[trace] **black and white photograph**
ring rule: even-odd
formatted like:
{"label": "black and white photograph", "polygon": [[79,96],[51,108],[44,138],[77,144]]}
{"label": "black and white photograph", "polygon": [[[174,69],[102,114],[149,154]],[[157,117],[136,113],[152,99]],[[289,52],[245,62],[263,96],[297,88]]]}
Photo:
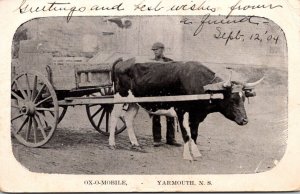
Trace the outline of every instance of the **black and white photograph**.
{"label": "black and white photograph", "polygon": [[12,151],[15,158],[23,167],[32,172],[51,174],[94,175],[188,175],[257,174],[270,171],[280,163],[286,152],[288,136],[288,78],[288,47],[285,31],[276,23],[265,17],[242,15],[205,15],[97,16],[74,16],[66,23],[66,17],[52,17],[34,18],[20,25],[14,33],[11,49],[11,135]]}

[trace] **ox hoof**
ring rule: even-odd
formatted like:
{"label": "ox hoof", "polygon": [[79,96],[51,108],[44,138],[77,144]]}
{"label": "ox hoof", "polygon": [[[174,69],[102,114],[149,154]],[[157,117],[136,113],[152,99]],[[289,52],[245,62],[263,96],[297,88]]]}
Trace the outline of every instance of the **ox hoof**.
{"label": "ox hoof", "polygon": [[192,156],[191,155],[187,155],[183,157],[184,160],[188,160],[192,162],[194,160]]}
{"label": "ox hoof", "polygon": [[194,159],[190,152],[186,153],[183,153],[183,159],[186,160],[193,161]]}
{"label": "ox hoof", "polygon": [[194,142],[193,140],[191,143],[191,151],[193,156],[196,157],[201,157],[202,156],[197,146]]}
{"label": "ox hoof", "polygon": [[138,145],[133,144],[132,146],[131,144],[131,149],[134,150],[138,151],[142,151],[142,148]]}
{"label": "ox hoof", "polygon": [[192,153],[193,155],[193,157],[198,158],[198,157],[202,157],[202,155],[199,151],[198,153]]}
{"label": "ox hoof", "polygon": [[183,159],[186,160],[194,161],[193,160],[193,158],[189,149],[189,144],[187,141],[184,145]]}
{"label": "ox hoof", "polygon": [[111,145],[108,147],[112,150],[115,150],[116,148],[116,146],[115,145]]}

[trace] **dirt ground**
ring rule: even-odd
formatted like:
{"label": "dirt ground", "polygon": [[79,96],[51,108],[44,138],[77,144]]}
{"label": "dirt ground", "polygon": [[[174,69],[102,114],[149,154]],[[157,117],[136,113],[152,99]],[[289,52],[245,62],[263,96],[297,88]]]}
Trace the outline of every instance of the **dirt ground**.
{"label": "dirt ground", "polygon": [[[135,124],[138,140],[142,147],[142,151],[131,150],[126,130],[115,138],[119,149],[113,150],[109,149],[107,137],[97,132],[88,121],[84,107],[69,108],[65,117],[58,127],[52,139],[41,148],[29,148],[22,145],[12,138],[13,152],[17,160],[30,171],[48,173],[79,174],[211,174],[258,173],[272,169],[280,161],[284,154],[286,146],[287,132],[287,72],[276,69],[262,69],[267,73],[265,81],[256,90],[257,96],[250,99],[250,105],[246,100],[245,105],[250,122],[244,126],[239,126],[218,113],[210,114],[199,127],[198,147],[203,156],[192,162],[186,161],[182,159],[183,148],[166,145],[159,147],[153,147],[151,121],[145,110],[140,109]],[[254,70],[237,69],[241,76],[248,74]],[[176,132],[176,140],[182,143],[181,132]],[[163,118],[163,137],[165,137],[165,122]]]}

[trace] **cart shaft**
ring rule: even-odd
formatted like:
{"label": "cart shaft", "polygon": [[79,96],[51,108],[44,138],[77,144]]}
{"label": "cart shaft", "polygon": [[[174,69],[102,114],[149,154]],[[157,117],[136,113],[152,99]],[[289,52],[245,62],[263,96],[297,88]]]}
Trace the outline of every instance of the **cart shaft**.
{"label": "cart shaft", "polygon": [[187,101],[192,101],[205,100],[218,99],[222,99],[224,98],[223,94],[202,94],[198,95],[185,95],[171,96],[149,97],[120,97],[114,98],[114,96],[110,96],[88,97],[78,97],[66,98],[63,100],[59,101],[59,106],[67,106],[82,105],[103,104],[114,104],[135,103],[156,102],[166,102]]}

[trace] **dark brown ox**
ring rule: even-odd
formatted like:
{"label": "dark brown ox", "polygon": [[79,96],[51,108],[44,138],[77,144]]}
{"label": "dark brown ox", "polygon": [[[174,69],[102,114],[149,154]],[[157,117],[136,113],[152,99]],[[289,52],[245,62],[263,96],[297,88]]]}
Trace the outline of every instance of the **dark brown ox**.
{"label": "dark brown ox", "polygon": [[[244,125],[248,123],[248,120],[244,105],[245,97],[245,90],[247,94],[253,94],[251,91],[262,79],[254,83],[249,83],[245,84],[234,81],[225,81],[218,77],[215,73],[205,66],[198,62],[158,62],[136,63],[134,59],[124,61],[120,61],[114,64],[113,71],[113,78],[115,85],[115,92],[124,97],[128,96],[130,90],[135,97],[163,96],[186,95],[213,93],[222,93],[225,99],[219,99],[200,101],[167,102],[155,103],[139,103],[140,106],[153,113],[157,112],[162,109],[168,110],[173,106],[177,115],[182,134],[183,139],[185,143],[192,139],[196,143],[198,135],[198,126],[206,117],[210,113],[219,112],[229,119],[235,122],[239,125]],[[137,113],[138,105],[130,105],[128,113],[127,122],[129,122],[129,128],[132,128],[132,121]],[[134,138],[130,138],[133,145],[138,145],[133,131]],[[110,145],[115,146],[114,137],[110,137]],[[184,114],[188,112],[188,122],[184,122]],[[119,116],[113,111],[112,116]],[[114,131],[114,127],[110,128]],[[112,126],[116,123],[112,123]]]}

